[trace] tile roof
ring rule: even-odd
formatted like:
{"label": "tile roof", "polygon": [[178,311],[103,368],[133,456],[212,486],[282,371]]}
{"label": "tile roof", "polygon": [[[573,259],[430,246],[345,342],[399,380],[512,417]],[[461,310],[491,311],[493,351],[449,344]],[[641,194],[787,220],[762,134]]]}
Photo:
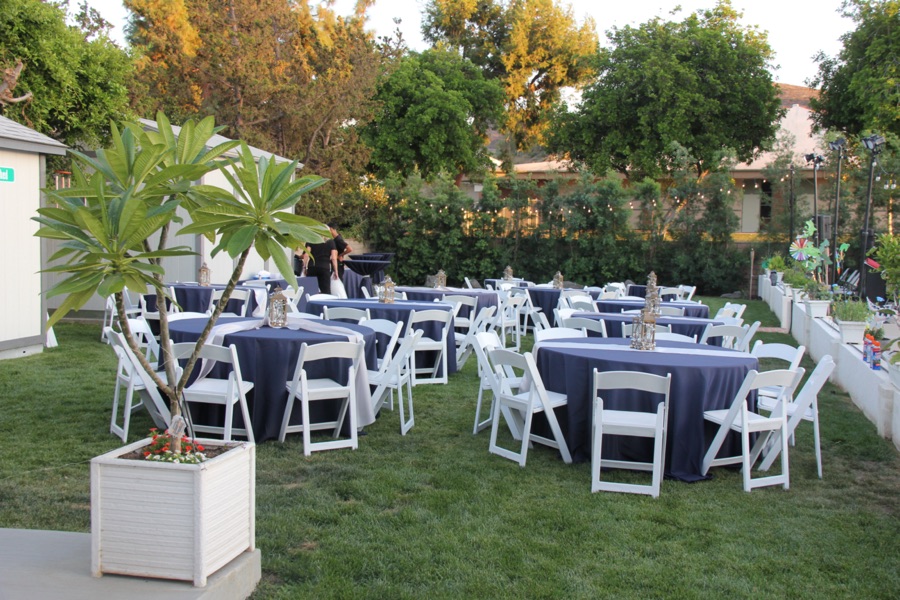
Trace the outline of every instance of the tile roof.
{"label": "tile roof", "polygon": [[0,149],[13,150],[44,154],[61,155],[66,154],[67,146],[24,125],[18,123],[0,115]]}

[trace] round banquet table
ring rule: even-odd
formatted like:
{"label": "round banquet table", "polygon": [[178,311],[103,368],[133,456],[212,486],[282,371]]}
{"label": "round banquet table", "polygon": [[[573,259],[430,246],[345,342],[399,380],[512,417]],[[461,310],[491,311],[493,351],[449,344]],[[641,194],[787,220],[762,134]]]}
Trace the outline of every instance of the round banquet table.
{"label": "round banquet table", "polygon": [[[493,306],[499,310],[499,296],[497,292],[484,289],[452,288],[448,287],[438,288],[400,286],[395,288],[395,292],[405,292],[408,300],[424,302],[431,302],[442,299],[446,295],[460,295],[474,297],[477,301],[476,312],[486,307]],[[468,307],[462,306],[458,316],[472,318]]]}
{"label": "round banquet table", "polygon": [[[225,289],[227,286],[223,284],[212,284],[204,287],[197,284],[182,284],[166,284],[170,287],[174,288],[176,300],[183,312],[198,312],[202,313],[208,310],[213,291]],[[250,316],[259,308],[265,309],[267,293],[263,288],[239,285],[234,289],[249,291],[249,303],[246,314]],[[226,307],[226,311],[235,313],[240,311],[243,301],[231,298]],[[155,311],[155,297],[148,297],[148,310]]]}
{"label": "round banquet table", "polygon": [[[540,307],[550,322],[553,323],[555,318],[554,310],[558,307],[561,291],[560,289],[551,287],[539,287],[535,286],[526,288],[530,297],[535,307]],[[603,292],[599,289],[585,289],[580,291],[591,296],[595,301]]]}
{"label": "round banquet table", "polygon": [[[232,344],[236,346],[243,379],[254,383],[254,387],[248,395],[248,403],[256,442],[277,439],[288,396],[285,383],[292,379],[302,343],[313,344],[337,341],[348,341],[346,336],[283,328],[277,329],[266,326],[227,334],[221,343],[225,346]],[[207,319],[186,319],[170,323],[171,338],[175,343],[196,342],[206,324]],[[318,361],[308,371],[311,378],[330,377],[346,385],[346,372],[350,362],[345,360]],[[376,365],[375,334],[371,329],[359,325],[317,320],[319,324],[331,325],[354,330],[362,334],[365,340],[365,364],[359,367],[365,369],[367,365]],[[335,420],[340,402],[322,402],[310,403],[312,421]],[[225,420],[221,407],[199,405],[191,411],[194,419],[221,423]],[[291,424],[302,423],[302,410],[293,410]],[[240,427],[241,418],[238,410],[235,416],[235,426]],[[214,369],[213,374],[218,377],[225,376]],[[349,424],[349,417],[345,422],[345,430]],[[361,420],[359,426],[369,425]]]}
{"label": "round banquet table", "polygon": [[[665,316],[661,315],[657,317],[657,324],[670,326],[673,333],[696,337],[700,341],[707,324],[721,325],[725,322],[709,319],[705,319],[689,317]],[[574,314],[573,317],[580,317],[603,321],[609,338],[622,338],[622,324],[631,323],[634,315],[621,313],[598,313],[587,312]],[[710,338],[716,345],[721,345],[722,337]],[[588,331],[589,336],[600,337],[596,332]]]}
{"label": "round banquet table", "polygon": [[[324,307],[345,307],[361,309],[368,309],[372,319],[384,319],[397,323],[403,323],[401,337],[405,336],[409,319],[413,311],[434,310],[441,310],[452,311],[452,307],[449,303],[437,302],[423,302],[396,300],[392,303],[382,303],[372,299],[318,299],[309,301],[306,308],[306,312],[320,316],[324,314]],[[456,336],[452,322],[448,331],[446,343],[448,374],[454,374],[457,370],[456,355]],[[424,331],[424,335],[437,340],[440,336],[440,329],[435,322],[430,323],[424,322],[418,325]],[[436,353],[426,352],[417,352],[417,365],[422,366],[434,363]]]}
{"label": "round banquet table", "polygon": [[[539,345],[534,357],[546,389],[568,395],[568,406],[562,408],[558,417],[574,461],[589,461],[591,457],[591,427],[593,407],[593,371],[638,371],[661,375],[672,374],[668,423],[665,470],[666,475],[685,481],[705,480],[701,472],[707,439],[712,439],[716,428],[708,429],[703,417],[704,410],[728,409],[749,371],[758,368],[758,361],[752,355],[731,350],[674,342],[659,342],[655,351],[630,350],[628,340],[611,338],[581,338],[569,340],[553,340]],[[653,439],[624,436],[603,436],[603,458],[652,461]],[[612,391],[604,394],[605,407],[623,410],[628,406],[655,413],[654,396],[636,392]],[[723,446],[723,456],[740,453],[740,438],[731,434]],[[755,394],[751,399],[751,411],[756,407]]]}
{"label": "round banquet table", "polygon": [[[597,300],[598,312],[618,313],[624,310],[632,310],[645,308],[645,300],[608,299],[610,300]],[[684,308],[684,316],[707,319],[709,318],[709,307],[701,303],[693,302],[674,301],[665,303],[667,306]]]}

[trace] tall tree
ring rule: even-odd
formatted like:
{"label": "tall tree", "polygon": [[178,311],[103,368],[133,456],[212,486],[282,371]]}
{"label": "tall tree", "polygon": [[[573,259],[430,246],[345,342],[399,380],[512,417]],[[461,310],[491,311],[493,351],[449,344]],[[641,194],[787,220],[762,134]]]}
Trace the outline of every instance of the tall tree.
{"label": "tall tree", "polygon": [[597,48],[597,39],[591,18],[578,25],[570,7],[563,9],[553,0],[483,0],[478,2],[454,0],[430,0],[426,6],[423,27],[425,38],[434,43],[445,43],[482,68],[486,76],[500,80],[506,95],[506,116],[503,128],[511,137],[516,149],[523,149],[542,142],[549,109],[559,101],[562,88],[580,86],[594,74],[591,59]]}
{"label": "tall tree", "polygon": [[331,218],[331,207],[344,192],[355,187],[368,162],[369,150],[358,138],[358,128],[371,117],[375,82],[383,61],[371,35],[364,30],[365,11],[373,0],[360,0],[352,16],[338,16],[329,6],[303,0],[124,0],[133,13],[131,41],[139,56],[134,103],[144,114],[163,109],[180,120],[196,114],[213,115],[227,127],[222,133],[305,163],[306,167],[332,180],[327,191],[318,191],[319,207],[329,205],[317,218]]}
{"label": "tall tree", "polygon": [[501,115],[503,94],[498,83],[485,79],[480,70],[468,60],[449,50],[433,49],[420,54],[412,53],[400,60],[399,65],[380,82],[376,97],[379,107],[374,119],[364,130],[364,138],[373,150],[371,164],[372,171],[382,176],[395,172],[407,177],[416,170],[428,181],[442,172],[453,176],[485,170],[491,164],[486,145],[487,129]]}
{"label": "tall tree", "polygon": [[698,175],[711,168],[723,148],[732,148],[740,161],[750,160],[773,141],[781,112],[778,91],[767,68],[773,53],[763,32],[738,25],[739,15],[727,0],[722,0],[712,9],[695,12],[679,23],[655,18],[637,27],[614,28],[608,35],[611,47],[599,53],[600,72],[598,80],[586,88],[581,105],[572,112],[564,110],[557,115],[550,147],[589,164],[596,173],[612,168],[634,179],[670,172],[675,142],[696,158],[695,169]]}
{"label": "tall tree", "polygon": [[128,100],[126,82],[131,64],[128,55],[109,40],[104,23],[84,5],[78,19],[84,30],[66,24],[66,12],[55,4],[38,0],[3,0],[0,5],[0,113],[70,145],[82,142],[93,145],[99,143],[109,132],[109,122],[125,116]]}
{"label": "tall tree", "polygon": [[847,134],[859,134],[869,129],[900,135],[900,0],[845,0],[843,7],[844,13],[856,22],[856,29],[842,36],[843,47],[837,57],[829,57],[822,53],[818,53],[819,73],[810,85],[820,88],[820,95],[811,101],[818,127],[839,130]]}

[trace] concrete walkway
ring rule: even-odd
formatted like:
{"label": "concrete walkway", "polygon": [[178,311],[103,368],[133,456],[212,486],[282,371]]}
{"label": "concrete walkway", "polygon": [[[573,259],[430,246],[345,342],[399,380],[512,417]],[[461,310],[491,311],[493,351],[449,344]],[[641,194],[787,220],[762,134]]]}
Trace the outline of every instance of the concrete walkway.
{"label": "concrete walkway", "polygon": [[197,589],[187,582],[108,575],[96,578],[91,575],[91,534],[36,530],[0,529],[0,600],[100,600],[111,599],[144,600],[242,600],[252,593],[261,576],[261,556],[259,550],[243,554],[208,579],[207,587]]}

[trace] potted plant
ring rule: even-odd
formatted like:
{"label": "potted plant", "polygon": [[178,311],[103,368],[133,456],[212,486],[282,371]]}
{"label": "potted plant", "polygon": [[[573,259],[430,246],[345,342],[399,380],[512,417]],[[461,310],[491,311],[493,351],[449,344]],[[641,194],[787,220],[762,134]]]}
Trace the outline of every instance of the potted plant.
{"label": "potted plant", "polygon": [[831,304],[831,294],[828,287],[810,278],[804,287],[805,297],[803,302],[810,317],[815,318],[822,318],[827,316],[829,307]]}
{"label": "potted plant", "polygon": [[796,302],[798,299],[798,294],[804,290],[808,279],[804,272],[793,263],[784,273],[782,279],[786,294],[790,293]]}
{"label": "potted plant", "polygon": [[900,292],[900,235],[894,235],[886,233],[877,236],[876,245],[868,252],[879,265],[876,270],[880,273],[886,284],[886,291],[892,298],[896,306]]}
{"label": "potted plant", "polygon": [[780,254],[776,253],[770,257],[767,263],[770,274],[772,285],[775,285],[780,281],[786,268],[786,264],[783,258]]}
{"label": "potted plant", "polygon": [[[315,175],[294,179],[297,162],[281,164],[262,158],[257,163],[246,144],[231,141],[209,148],[209,141],[218,130],[212,118],[186,122],[177,136],[167,118],[161,112],[157,117],[159,132],[147,132],[138,123],[126,123],[122,129],[112,125],[112,147],[97,152],[96,159],[74,151],[73,187],[47,191],[54,204],[39,210],[37,235],[64,242],[50,260],[59,263],[47,270],[69,275],[46,293],[67,296],[48,321],[48,328],[96,294],[115,297],[121,331],[139,364],[147,388],[160,389],[170,405],[159,407],[157,417],[166,417],[169,462],[152,459],[154,441],[149,438],[92,460],[92,565],[95,576],[105,572],[190,580],[202,586],[211,573],[255,545],[254,454],[252,444],[208,441],[206,447],[227,446],[220,456],[199,464],[184,464],[197,447],[192,441],[183,447],[185,426],[180,402],[203,343],[222,312],[240,276],[252,246],[264,260],[272,258],[284,277],[297,286],[287,251],[330,234],[326,226],[292,212],[302,195],[327,181]],[[140,350],[127,322],[123,293],[125,289],[144,294],[149,286],[156,290],[158,306],[165,306],[163,258],[196,254],[188,247],[167,248],[171,224],[182,222],[175,209],[184,208],[192,222],[177,233],[200,234],[217,243],[211,254],[225,251],[236,261],[231,277],[192,354],[181,374],[167,350],[170,340],[167,313],[160,310],[160,338],[166,376],[160,378]],[[220,170],[233,190],[194,184],[212,170]],[[225,515],[217,511],[230,493],[239,508]],[[224,160],[222,154],[239,146],[236,160]]]}
{"label": "potted plant", "polygon": [[867,326],[866,322],[871,314],[866,303],[848,299],[840,299],[832,302],[831,310],[833,318],[837,324],[841,334],[842,343],[849,344],[862,344]]}

